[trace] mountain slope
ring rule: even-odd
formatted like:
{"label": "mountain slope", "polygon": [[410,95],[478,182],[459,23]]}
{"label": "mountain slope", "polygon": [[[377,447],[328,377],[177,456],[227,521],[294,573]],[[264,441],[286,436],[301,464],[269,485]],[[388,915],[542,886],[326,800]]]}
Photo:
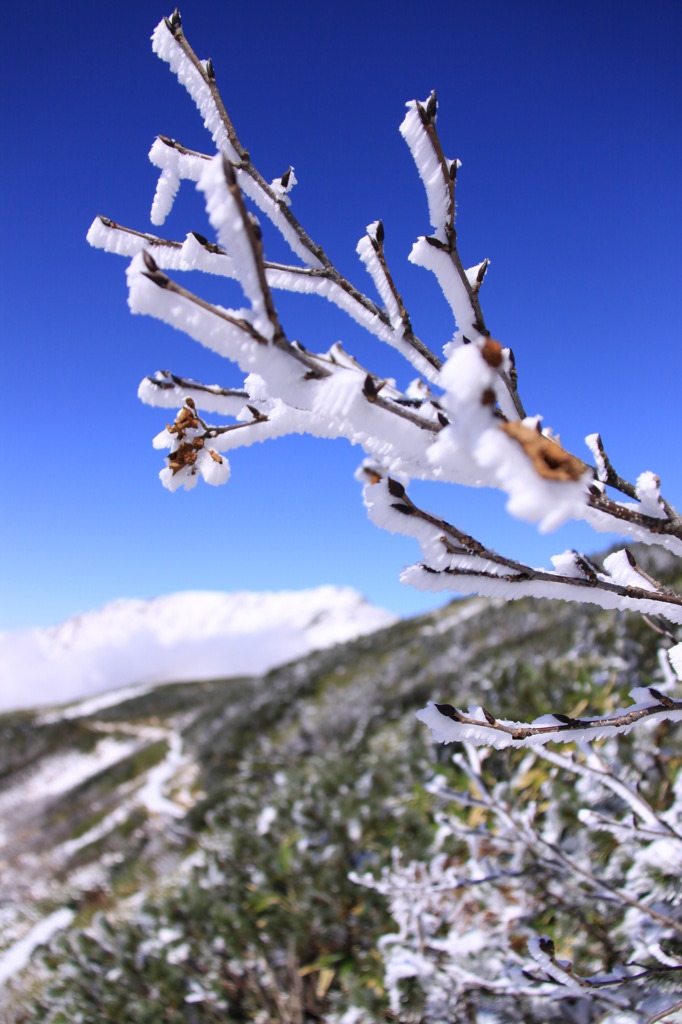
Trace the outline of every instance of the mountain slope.
{"label": "mountain slope", "polygon": [[[457,781],[448,748],[435,748],[413,714],[429,697],[461,705],[482,698],[497,715],[540,714],[582,702],[600,711],[643,681],[664,685],[656,657],[657,636],[636,618],[590,608],[525,600],[509,605],[479,599],[466,601],[275,668],[264,676],[160,686],[126,696],[118,703],[45,714],[26,711],[0,717],[0,818],[6,824],[0,851],[0,972],[10,965],[0,1013],[10,1024],[133,1021],[214,1024],[219,1021],[341,1021],[349,1006],[364,1007],[362,1024],[395,1020],[387,1008],[376,941],[393,927],[382,897],[349,881],[350,870],[377,872],[399,847],[405,860],[425,858],[437,827],[436,807],[426,785],[436,772]],[[45,958],[36,955],[29,971],[10,975],[22,943],[63,909],[72,914]],[[502,752],[496,762],[502,775],[517,754]]]}

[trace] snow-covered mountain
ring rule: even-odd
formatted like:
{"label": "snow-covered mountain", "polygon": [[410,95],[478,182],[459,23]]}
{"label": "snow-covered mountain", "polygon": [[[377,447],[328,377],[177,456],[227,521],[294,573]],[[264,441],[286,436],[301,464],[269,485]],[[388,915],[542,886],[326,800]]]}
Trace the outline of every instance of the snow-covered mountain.
{"label": "snow-covered mountain", "polygon": [[49,704],[62,704],[123,687],[258,674],[315,650],[343,642],[391,624],[396,616],[370,605],[352,588],[325,586],[298,592],[258,593],[183,592],[150,600],[120,600],[51,628],[0,633],[0,712]]}

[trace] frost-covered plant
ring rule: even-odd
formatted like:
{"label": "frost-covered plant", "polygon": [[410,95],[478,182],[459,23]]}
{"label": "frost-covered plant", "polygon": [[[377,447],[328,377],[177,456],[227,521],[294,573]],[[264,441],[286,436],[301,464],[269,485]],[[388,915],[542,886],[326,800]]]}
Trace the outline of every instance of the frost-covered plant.
{"label": "frost-covered plant", "polygon": [[[468,785],[466,794],[436,783],[437,798],[448,796],[467,811],[442,815],[438,844],[429,863],[395,863],[379,879],[357,879],[387,895],[400,930],[382,943],[394,1013],[402,1013],[405,979],[412,979],[423,996],[423,1020],[517,1020],[522,1002],[530,1020],[625,1021],[658,1018],[666,988],[682,967],[679,897],[674,883],[682,861],[681,780],[673,755],[664,755],[656,731],[682,718],[682,700],[672,694],[682,675],[682,647],[664,623],[682,623],[682,598],[643,569],[627,549],[610,554],[601,566],[574,550],[553,556],[551,569],[536,569],[496,551],[413,502],[407,490],[411,478],[499,489],[506,494],[509,513],[551,531],[569,518],[682,555],[682,517],[661,495],[659,479],[647,470],[632,484],[615,472],[597,432],[586,437],[591,463],[565,449],[539,418],[525,415],[512,352],[490,336],[479,300],[488,261],[467,269],[460,260],[455,227],[455,187],[459,161],[445,158],[436,129],[437,97],[410,102],[401,129],[425,188],[432,232],[417,239],[409,259],[435,275],[454,317],[454,335],[439,355],[419,338],[385,260],[383,222],[371,223],[356,249],[379,296],[371,299],[347,279],[297,220],[291,205],[293,169],[268,183],[240,143],[217,88],[212,63],[198,59],[184,36],[177,11],[154,30],[153,47],[191,94],[213,139],[216,155],[202,154],[160,135],[149,155],[161,172],[152,208],[152,223],[164,223],[182,179],[194,181],[203,194],[216,243],[191,231],[183,242],[164,239],[97,217],[87,236],[92,245],[133,258],[128,270],[130,309],[163,320],[236,364],[246,377],[238,387],[209,386],[162,370],[142,381],[139,394],[147,404],[180,410],[154,442],[169,451],[160,479],[171,490],[228,481],[230,449],[295,433],[349,440],[367,455],[358,473],[370,519],[384,529],[416,538],[422,561],[404,571],[403,581],[423,589],[514,599],[530,595],[641,613],[662,633],[664,687],[636,686],[630,704],[595,716],[553,713],[528,722],[505,720],[480,705],[463,710],[435,702],[418,714],[439,741],[468,744],[456,762]],[[323,296],[403,357],[417,377],[404,391],[361,365],[338,344],[316,355],[284,334],[273,293],[278,290]],[[228,309],[205,300],[174,281],[167,272],[190,270],[233,279],[241,286],[246,305]],[[248,204],[277,229],[292,253],[290,264],[267,260],[259,225]],[[659,771],[670,791],[647,796],[639,791],[648,770]],[[614,738],[641,723],[632,758],[626,762]],[[588,968],[573,969],[547,932],[581,956]],[[491,766],[504,755],[516,768],[502,782]],[[566,753],[552,754],[545,745],[556,740],[577,745]],[[554,783],[559,770],[572,782],[563,788]],[[464,1012],[471,995],[482,1011]],[[539,781],[529,788],[522,781],[535,772]],[[600,754],[589,744],[606,740]],[[572,935],[577,914],[583,931]],[[547,920],[554,900],[557,919]]]}
{"label": "frost-covered plant", "polygon": [[[671,753],[651,735],[648,723],[626,745],[611,738],[598,753],[587,743],[568,754],[554,754],[543,747],[516,757],[512,773],[489,761],[500,755],[468,745],[453,760],[462,780],[455,791],[444,774],[435,777],[430,789],[443,809],[436,814],[439,827],[429,861],[407,863],[398,850],[379,878],[368,874],[355,876],[359,883],[386,895],[399,930],[380,939],[391,1006],[398,1017],[444,1024],[455,1021],[571,1021],[577,1024],[631,1024],[669,1014],[682,971],[682,921],[680,917],[679,873],[682,866],[681,776],[678,772],[668,807],[660,811],[665,783],[657,761]],[[645,795],[637,787],[646,777],[655,779]]]}
{"label": "frost-covered plant", "polygon": [[[519,393],[512,351],[490,337],[478,297],[489,261],[468,269],[460,262],[455,231],[455,185],[459,162],[445,158],[436,129],[437,97],[410,102],[401,129],[425,187],[432,233],[418,238],[409,259],[434,274],[451,309],[456,328],[441,357],[418,338],[386,262],[382,221],[371,223],[356,249],[379,295],[378,303],[349,282],[296,219],[289,195],[296,181],[292,168],[268,184],[239,141],[219,93],[211,61],[199,61],[185,38],[178,11],[158,25],[152,37],[154,50],[169,65],[195,101],[218,152],[213,158],[159,135],[149,155],[161,172],[152,207],[152,223],[164,223],[182,179],[194,181],[203,193],[216,244],[191,231],[182,243],[125,228],[104,217],[96,218],[87,236],[91,244],[133,258],[128,270],[130,309],[162,319],[235,363],[247,377],[239,388],[209,386],[163,371],[142,380],[140,399],[163,408],[180,407],[174,422],[159,434],[154,445],[170,450],[160,479],[170,490],[193,487],[200,477],[214,485],[229,479],[229,450],[292,433],[345,439],[362,447],[367,457],[359,472],[370,517],[380,527],[418,539],[423,559],[403,573],[403,581],[420,588],[516,598],[527,595],[599,604],[682,622],[682,599],[640,569],[625,549],[609,556],[601,569],[573,550],[553,557],[553,569],[536,569],[504,556],[412,502],[405,490],[410,478],[498,488],[508,495],[508,512],[550,531],[570,518],[682,555],[682,518],[661,495],[658,477],[644,471],[634,485],[621,478],[611,465],[597,433],[586,438],[595,466],[566,451],[538,417],[527,417]],[[682,703],[645,687],[631,693],[634,703],[601,720],[550,715],[529,725],[499,720],[480,706],[463,713],[447,705],[431,705],[423,716],[439,739],[508,745],[606,734],[625,729],[644,716],[682,718]],[[381,341],[395,347],[419,376],[405,391],[364,368],[337,343],[324,354],[313,354],[284,334],[273,295],[277,289],[326,297]],[[237,280],[247,306],[233,309],[214,305],[176,283],[166,271],[195,270]],[[273,263],[264,254],[259,226],[248,201],[280,232],[295,262]],[[682,664],[682,647],[670,653],[676,670]],[[215,414],[230,421],[217,424],[205,417]]]}

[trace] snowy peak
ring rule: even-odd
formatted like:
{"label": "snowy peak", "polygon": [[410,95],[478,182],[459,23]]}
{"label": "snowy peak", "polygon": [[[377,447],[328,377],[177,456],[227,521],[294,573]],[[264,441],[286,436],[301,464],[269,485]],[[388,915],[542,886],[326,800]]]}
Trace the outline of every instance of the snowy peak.
{"label": "snowy peak", "polygon": [[331,646],[392,624],[396,616],[370,605],[352,588],[325,586],[298,592],[255,593],[183,592],[150,600],[118,600],[101,609],[71,619],[53,628],[0,634],[0,711],[78,700],[116,688],[244,675],[256,675],[320,648]]}

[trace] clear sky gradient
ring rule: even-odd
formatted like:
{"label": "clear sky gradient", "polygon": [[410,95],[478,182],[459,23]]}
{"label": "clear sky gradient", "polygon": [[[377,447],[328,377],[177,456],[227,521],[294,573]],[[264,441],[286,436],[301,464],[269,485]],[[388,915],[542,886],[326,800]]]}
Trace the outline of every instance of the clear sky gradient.
{"label": "clear sky gradient", "polygon": [[[384,219],[388,259],[420,336],[438,350],[453,331],[434,278],[405,261],[413,240],[429,230],[425,198],[407,148],[397,132],[406,101],[439,91],[439,129],[446,155],[463,161],[458,181],[459,243],[466,264],[493,261],[481,297],[492,333],[515,349],[525,407],[560,432],[565,445],[588,457],[581,439],[598,429],[620,474],[633,478],[647,468],[660,473],[667,498],[679,504],[681,326],[682,6],[677,0],[489,0],[485,4],[373,2],[239,4],[190,0],[181,7],[185,32],[200,57],[212,57],[225,102],[243,142],[268,180],[294,165],[299,182],[292,196],[298,217],[349,277],[371,294],[372,284],[353,252],[369,221]],[[329,583],[353,585],[375,602],[403,614],[431,608],[437,600],[400,586],[399,569],[419,557],[413,542],[380,533],[368,523],[353,472],[362,455],[347,444],[293,438],[233,453],[233,479],[224,487],[169,494],[156,479],[163,458],[150,444],[168,416],[137,403],[136,388],[143,375],[161,368],[230,386],[242,383],[237,370],[170,328],[127,312],[123,259],[88,248],[84,236],[96,213],[146,231],[157,174],[145,157],[157,132],[209,152],[211,141],[184,90],[151,51],[149,35],[168,8],[158,0],[57,5],[42,1],[11,4],[4,13],[2,260],[3,411],[6,425],[0,525],[3,545],[0,629],[49,624],[119,597],[148,597],[183,589],[290,589]],[[593,550],[600,545],[581,526],[544,537],[505,518],[500,496],[430,486],[418,495],[430,508],[507,553],[540,564],[570,545]],[[318,298],[286,296],[280,306],[288,335],[321,352],[338,339],[374,371],[411,379],[381,347]],[[182,239],[189,229],[210,233],[194,186],[185,182],[181,199],[161,234]],[[240,303],[236,283],[207,281],[206,295],[227,305]]]}

